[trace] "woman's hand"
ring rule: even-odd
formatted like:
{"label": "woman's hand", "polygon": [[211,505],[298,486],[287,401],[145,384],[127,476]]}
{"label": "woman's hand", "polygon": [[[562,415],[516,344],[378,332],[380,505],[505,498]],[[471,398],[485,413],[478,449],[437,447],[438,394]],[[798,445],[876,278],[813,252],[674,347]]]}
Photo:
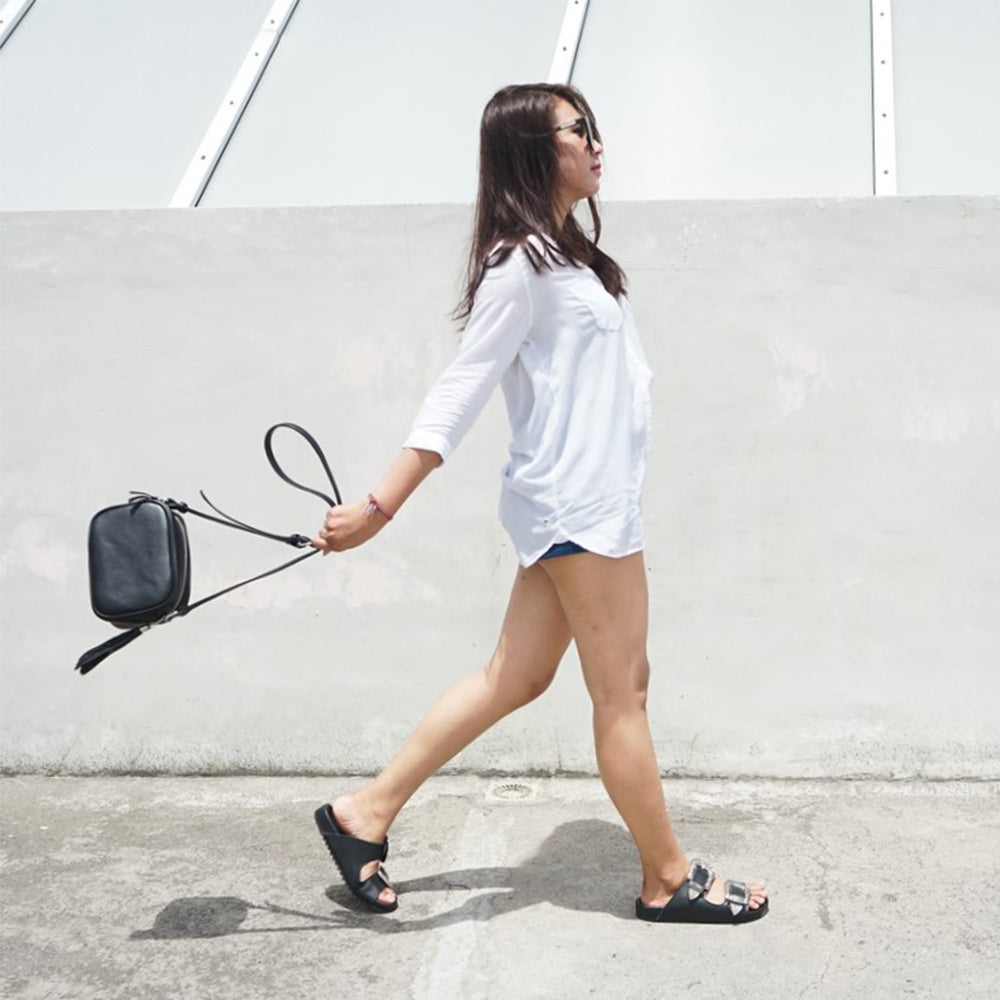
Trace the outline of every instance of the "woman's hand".
{"label": "woman's hand", "polygon": [[403,448],[387,473],[366,500],[351,504],[335,506],[329,509],[323,526],[311,543],[325,555],[354,548],[374,537],[399,511],[404,502],[428,474],[443,461],[437,452],[420,449]]}
{"label": "woman's hand", "polygon": [[357,547],[375,536],[388,521],[377,511],[365,514],[366,500],[351,504],[343,504],[329,508],[325,521],[312,543],[314,547],[321,550],[324,555]]}

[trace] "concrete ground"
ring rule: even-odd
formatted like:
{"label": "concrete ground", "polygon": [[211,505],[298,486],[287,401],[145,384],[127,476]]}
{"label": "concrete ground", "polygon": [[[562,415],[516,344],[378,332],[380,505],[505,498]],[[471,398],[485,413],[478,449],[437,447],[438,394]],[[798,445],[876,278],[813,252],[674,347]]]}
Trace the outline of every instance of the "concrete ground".
{"label": "concrete ground", "polygon": [[638,869],[629,839],[595,779],[443,777],[430,782],[396,821],[388,867],[402,896],[400,910],[387,917],[360,911],[344,888],[313,826],[312,809],[360,779],[24,776],[2,779],[2,996],[36,1000],[111,998],[425,998],[429,1000],[600,997],[866,998],[994,998],[1000,951],[1000,785],[981,783],[672,782],[664,784],[686,850],[716,863],[723,877],[764,877],[772,889],[772,911],[762,922],[739,928],[655,926],[633,919]]}

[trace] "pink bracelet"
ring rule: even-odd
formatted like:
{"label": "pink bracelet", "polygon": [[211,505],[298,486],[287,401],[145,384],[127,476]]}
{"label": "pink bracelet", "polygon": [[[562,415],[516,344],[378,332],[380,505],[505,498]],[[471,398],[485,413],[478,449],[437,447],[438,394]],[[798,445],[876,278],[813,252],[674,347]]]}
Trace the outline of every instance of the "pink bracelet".
{"label": "pink bracelet", "polygon": [[376,512],[380,513],[387,521],[393,520],[393,515],[387,512],[381,505],[374,495],[370,493],[367,496],[367,501],[363,511],[364,514],[369,516]]}

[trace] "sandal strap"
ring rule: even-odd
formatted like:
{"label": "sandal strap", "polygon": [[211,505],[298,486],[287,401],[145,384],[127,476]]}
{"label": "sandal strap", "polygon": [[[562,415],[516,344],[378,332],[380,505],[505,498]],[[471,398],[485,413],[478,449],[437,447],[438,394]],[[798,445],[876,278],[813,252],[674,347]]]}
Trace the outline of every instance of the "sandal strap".
{"label": "sandal strap", "polygon": [[725,901],[729,906],[734,916],[739,916],[742,911],[749,908],[750,896],[749,886],[744,882],[727,881]]}
{"label": "sandal strap", "polygon": [[389,846],[387,837],[380,843],[360,839],[344,832],[336,822],[331,806],[326,805],[317,812],[324,817],[324,826],[321,826],[321,831],[325,839],[332,843],[336,843],[339,851],[343,854],[350,865],[359,868],[372,861],[386,861]]}
{"label": "sandal strap", "polygon": [[377,871],[363,881],[358,883],[356,891],[359,896],[370,901],[379,906],[379,897],[384,889],[388,889],[395,894],[395,890],[390,881],[387,871],[380,865]]}
{"label": "sandal strap", "polygon": [[699,859],[692,859],[687,878],[687,891],[689,900],[694,900],[707,893],[715,881],[716,875],[712,868]]}
{"label": "sandal strap", "polygon": [[346,834],[339,834],[340,846],[341,851],[346,855],[351,863],[360,867],[372,861],[383,861],[385,857],[383,844],[362,840]]}

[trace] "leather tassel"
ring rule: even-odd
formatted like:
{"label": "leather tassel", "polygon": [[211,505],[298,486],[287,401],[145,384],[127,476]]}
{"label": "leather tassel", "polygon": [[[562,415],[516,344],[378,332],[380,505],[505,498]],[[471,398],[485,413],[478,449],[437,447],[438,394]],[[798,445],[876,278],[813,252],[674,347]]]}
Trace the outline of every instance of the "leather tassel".
{"label": "leather tassel", "polygon": [[135,627],[106,641],[84,653],[77,662],[75,669],[83,675],[89,672],[107,657],[130,643],[145,631],[145,627]]}

